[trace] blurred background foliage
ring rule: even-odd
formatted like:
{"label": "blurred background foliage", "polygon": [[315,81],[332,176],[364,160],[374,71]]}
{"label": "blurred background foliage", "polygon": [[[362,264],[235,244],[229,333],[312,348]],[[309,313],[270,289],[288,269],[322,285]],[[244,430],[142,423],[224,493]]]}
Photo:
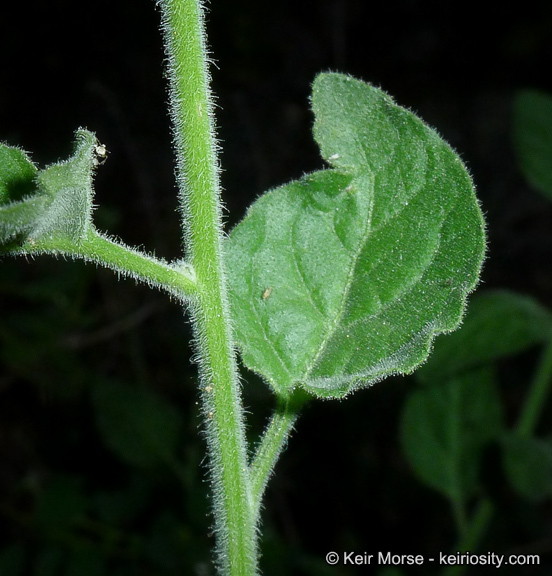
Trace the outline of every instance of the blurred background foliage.
{"label": "blurred background foliage", "polygon": [[[488,222],[489,250],[480,293],[498,288],[525,295],[504,309],[521,311],[514,322],[525,336],[476,363],[477,375],[466,379],[472,390],[462,402],[464,449],[454,454],[445,447],[438,459],[427,457],[445,424],[450,397],[461,378],[430,384],[430,363],[416,377],[390,379],[341,402],[315,402],[306,409],[270,484],[265,501],[262,569],[267,576],[379,574],[378,566],[328,568],[323,559],[328,550],[432,554],[453,549],[458,537],[458,491],[452,493],[441,472],[454,457],[464,462],[461,498],[468,516],[483,496],[496,510],[480,549],[500,553],[540,553],[541,567],[513,569],[512,574],[548,574],[552,565],[552,519],[549,444],[530,448],[500,434],[515,425],[548,332],[548,312],[552,307],[552,203],[527,183],[511,140],[515,96],[522,87],[552,93],[552,7],[549,2],[527,2],[472,12],[466,4],[408,0],[376,5],[362,0],[280,1],[212,2],[207,29],[216,65],[213,71],[229,228],[243,216],[246,206],[263,191],[322,166],[310,133],[309,91],[314,75],[321,70],[344,71],[380,86],[420,115],[458,149],[472,172]],[[162,295],[81,263],[48,260],[18,261],[3,258],[0,267],[0,570],[1,576],[163,576],[212,574],[209,506],[189,328],[181,309]],[[166,258],[180,257],[180,239],[158,19],[153,0],[99,0],[87,7],[68,1],[13,3],[0,22],[0,139],[32,151],[34,161],[43,165],[69,155],[74,130],[81,125],[95,131],[111,153],[96,177],[97,226]],[[250,374],[243,374],[250,439],[254,442],[273,406],[269,391]],[[540,418],[539,438],[550,436],[551,401]],[[490,341],[502,342],[513,326],[497,322]],[[459,331],[446,363],[466,348]],[[475,321],[474,335],[493,323]],[[504,465],[503,446],[507,442],[510,456]],[[479,434],[481,420],[494,424]],[[427,565],[416,573],[435,573]]]}

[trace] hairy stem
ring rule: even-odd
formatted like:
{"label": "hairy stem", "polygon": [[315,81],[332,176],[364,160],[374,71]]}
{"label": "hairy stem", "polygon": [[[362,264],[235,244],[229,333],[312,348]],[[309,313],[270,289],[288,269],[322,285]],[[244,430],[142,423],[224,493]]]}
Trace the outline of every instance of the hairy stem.
{"label": "hairy stem", "polygon": [[177,171],[188,256],[196,274],[198,295],[192,310],[197,343],[205,426],[209,454],[217,546],[217,557],[220,573],[226,576],[253,576],[256,572],[256,532],[250,497],[243,415],[234,349],[232,340],[223,261],[221,216],[218,165],[205,42],[202,3],[198,0],[161,0],[165,44],[169,61],[170,101],[177,161]]}
{"label": "hairy stem", "polygon": [[276,409],[256,451],[250,467],[251,473],[250,481],[251,489],[251,497],[254,509],[254,515],[258,522],[258,519],[262,497],[269,479],[277,460],[285,446],[302,407],[306,400],[300,389],[287,399],[279,399]]}
{"label": "hairy stem", "polygon": [[132,278],[138,281],[165,291],[184,302],[192,301],[198,292],[193,268],[187,264],[170,265],[163,261],[114,241],[90,228],[85,237],[76,242],[72,240],[58,237],[52,240],[41,240],[31,245],[28,241],[20,248],[12,250],[11,255],[32,255],[46,254],[69,257],[95,263],[113,270],[123,276]]}

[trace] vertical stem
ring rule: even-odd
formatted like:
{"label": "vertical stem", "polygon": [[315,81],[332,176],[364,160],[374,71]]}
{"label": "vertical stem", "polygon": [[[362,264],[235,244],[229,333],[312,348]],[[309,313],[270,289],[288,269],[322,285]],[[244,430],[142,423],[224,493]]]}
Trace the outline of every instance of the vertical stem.
{"label": "vertical stem", "polygon": [[459,534],[461,539],[465,536],[468,526],[468,522],[466,512],[465,503],[463,499],[455,498],[451,500],[452,511],[456,526],[456,528]]}
{"label": "vertical stem", "polygon": [[202,4],[200,0],[161,0],[166,48],[169,60],[170,100],[177,160],[177,172],[189,259],[196,272],[198,294],[193,316],[196,333],[206,434],[209,453],[217,545],[218,568],[224,576],[253,576],[256,572],[256,533],[250,498],[243,416],[234,350],[230,327],[222,250],[222,235],[218,165],[205,42]]}
{"label": "vertical stem", "polygon": [[[479,503],[474,513],[468,528],[460,539],[455,547],[451,552],[466,552],[475,553],[490,524],[494,512],[493,505],[488,499],[482,499]],[[468,570],[468,565],[458,565],[456,566],[449,566],[442,571],[442,576],[460,576]]]}
{"label": "vertical stem", "polygon": [[522,411],[516,429],[519,435],[527,438],[532,436],[541,413],[545,405],[546,398],[549,393],[552,382],[552,338],[547,343],[543,352]]}

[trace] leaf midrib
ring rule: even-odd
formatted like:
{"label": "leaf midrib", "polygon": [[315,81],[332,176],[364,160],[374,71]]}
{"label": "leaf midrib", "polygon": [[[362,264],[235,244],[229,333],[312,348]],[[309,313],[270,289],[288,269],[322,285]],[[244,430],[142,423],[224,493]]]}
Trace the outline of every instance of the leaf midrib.
{"label": "leaf midrib", "polygon": [[[365,231],[352,260],[352,264],[345,287],[338,311],[330,325],[323,340],[321,342],[319,348],[312,361],[305,371],[304,377],[300,380],[304,382],[309,382],[311,374],[317,363],[319,358],[323,355],[328,343],[342,320],[344,314],[358,259],[368,239],[372,234],[400,216],[405,209],[405,204],[397,211],[373,228],[370,226],[374,207],[375,191],[372,195],[372,200],[370,204],[369,217],[366,219],[367,223]],[[410,283],[396,296],[378,310],[378,314],[387,308],[415,285],[431,265],[435,258],[435,254],[438,252],[439,242],[427,265],[423,267],[422,272],[415,282]],[[453,211],[457,203],[458,197],[456,201],[452,202],[440,220],[439,225],[439,230],[441,230],[451,211]],[[425,189],[425,185],[421,184],[413,195],[409,197],[409,202],[415,200]],[[438,150],[434,150],[435,155],[434,157],[435,163],[432,169],[435,169],[436,164],[443,162]],[[351,380],[355,378],[355,375],[349,375],[346,380]],[[374,174],[372,182],[373,184],[377,179]],[[354,322],[365,320],[365,317]],[[351,322],[347,327],[353,325]],[[361,377],[360,373],[356,377]],[[439,239],[441,235],[439,232]]]}
{"label": "leaf midrib", "polygon": [[301,381],[308,383],[310,374],[316,365],[319,358],[326,348],[327,344],[333,335],[343,316],[351,287],[358,258],[370,234],[372,215],[375,197],[374,188],[375,177],[369,170],[357,174],[355,179],[359,180],[362,176],[369,176],[372,188],[370,192],[371,196],[370,205],[365,223],[364,232],[361,236],[358,246],[351,261],[352,265],[350,267],[342,297],[333,321],[330,324],[323,339],[320,344],[318,350],[315,354],[311,363],[306,368],[304,376]]}

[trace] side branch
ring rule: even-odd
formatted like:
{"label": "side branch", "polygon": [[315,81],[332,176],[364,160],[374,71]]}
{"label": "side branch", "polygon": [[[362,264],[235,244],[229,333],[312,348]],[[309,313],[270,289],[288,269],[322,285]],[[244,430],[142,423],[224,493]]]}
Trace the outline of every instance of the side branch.
{"label": "side branch", "polygon": [[87,262],[92,262],[115,271],[119,275],[132,278],[137,281],[166,292],[184,302],[194,301],[197,295],[197,284],[192,266],[183,263],[169,264],[161,260],[108,238],[93,230],[89,230],[84,238],[74,241],[70,239],[56,237],[50,241],[42,239],[36,243],[27,242],[22,246],[9,252],[13,255],[36,255],[47,254],[57,256],[68,256],[74,259],[81,259]]}

